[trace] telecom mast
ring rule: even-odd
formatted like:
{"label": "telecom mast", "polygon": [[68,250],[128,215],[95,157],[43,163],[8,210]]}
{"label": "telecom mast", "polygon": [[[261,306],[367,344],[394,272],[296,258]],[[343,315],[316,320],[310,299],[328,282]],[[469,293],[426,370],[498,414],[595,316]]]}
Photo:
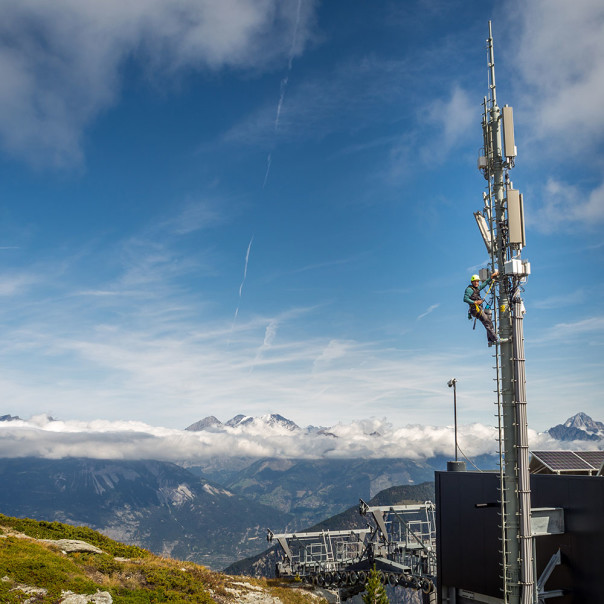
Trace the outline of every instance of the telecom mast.
{"label": "telecom mast", "polygon": [[509,604],[533,604],[537,602],[533,568],[533,547],[531,533],[531,511],[528,452],[523,324],[524,307],[521,296],[521,287],[530,273],[530,264],[521,258],[521,251],[525,244],[523,196],[514,188],[509,175],[517,154],[514,140],[513,109],[506,105],[501,110],[497,104],[492,29],[489,21],[489,37],[487,41],[489,77],[489,94],[484,98],[483,131],[483,149],[477,163],[487,181],[482,212],[476,212],[475,217],[491,258],[491,272],[499,269],[496,321],[500,340],[495,349],[496,388],[500,434],[500,452],[502,569],[504,588],[504,603]]}

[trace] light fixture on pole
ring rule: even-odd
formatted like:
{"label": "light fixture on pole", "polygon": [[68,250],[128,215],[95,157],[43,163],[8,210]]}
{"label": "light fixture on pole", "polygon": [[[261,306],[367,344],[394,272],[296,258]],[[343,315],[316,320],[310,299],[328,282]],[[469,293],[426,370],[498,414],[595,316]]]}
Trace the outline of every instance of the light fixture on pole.
{"label": "light fixture on pole", "polygon": [[456,378],[452,378],[454,379],[449,380],[447,384],[449,387],[453,387],[454,391],[454,431],[455,437],[454,435],[455,445],[455,462],[459,461],[458,460],[458,450],[457,427],[457,419],[456,396],[456,382],[457,382]]}
{"label": "light fixture on pole", "polygon": [[454,429],[455,451],[455,461],[447,462],[447,471],[465,471],[466,469],[465,462],[461,461],[462,462],[458,461],[458,457],[457,416],[456,389],[457,378],[451,378],[447,383],[448,387],[453,388],[454,396]]}

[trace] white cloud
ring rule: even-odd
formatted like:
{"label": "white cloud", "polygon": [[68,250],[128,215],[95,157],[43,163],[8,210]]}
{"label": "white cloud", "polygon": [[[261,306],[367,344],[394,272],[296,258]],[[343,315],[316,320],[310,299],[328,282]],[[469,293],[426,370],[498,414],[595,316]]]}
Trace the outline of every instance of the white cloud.
{"label": "white cloud", "polygon": [[[69,166],[82,161],[81,137],[84,129],[98,114],[116,101],[122,84],[120,69],[124,62],[134,56],[143,59],[153,77],[190,69],[217,70],[226,67],[255,70],[265,68],[276,59],[299,55],[308,42],[315,2],[304,2],[300,14],[296,0],[221,0],[184,0],[177,4],[154,0],[87,2],[64,0],[42,3],[32,0],[5,0],[2,4],[2,19],[0,25],[0,77],[3,83],[0,93],[0,138],[5,149],[15,155],[43,165]],[[296,46],[292,47],[293,30],[296,29]]]}
{"label": "white cloud", "polygon": [[565,342],[573,338],[585,338],[586,336],[601,339],[601,335],[604,330],[604,317],[600,316],[595,316],[567,323],[559,323],[548,329],[543,331],[541,337],[533,339],[533,343],[549,343],[553,341],[558,341]]}
{"label": "white cloud", "polygon": [[[239,279],[231,281],[232,306],[227,308],[206,291],[204,278],[214,279],[198,269],[203,257],[180,258],[170,221],[163,219],[161,228],[147,228],[143,234],[115,247],[102,275],[91,274],[73,283],[76,260],[65,270],[49,263],[37,270],[52,287],[52,291],[36,290],[35,300],[18,289],[4,298],[0,318],[4,318],[0,365],[0,384],[6,413],[23,415],[44,412],[70,419],[77,408],[79,417],[134,418],[178,428],[206,415],[246,413],[256,415],[272,410],[289,414],[298,422],[321,423],[358,419],[377,409],[395,421],[439,423],[449,416],[450,391],[446,387],[447,378],[457,376],[464,389],[464,412],[474,420],[488,422],[492,412],[492,373],[485,369],[484,351],[463,340],[445,352],[420,344],[416,350],[410,342],[423,323],[411,321],[404,336],[388,334],[386,340],[337,337],[338,308],[322,306],[291,308],[281,312],[246,313],[233,327],[231,311],[236,303]],[[548,386],[538,390],[547,399],[548,408],[567,408],[567,398]],[[587,401],[594,399],[586,384],[576,390]],[[582,409],[590,411],[594,403],[585,402]],[[590,338],[601,337],[601,331],[591,332]],[[324,320],[329,324],[318,329],[316,323]],[[579,328],[567,330],[570,335],[577,333]]]}
{"label": "white cloud", "polygon": [[269,350],[273,345],[277,336],[277,333],[279,324],[278,320],[271,319],[268,323],[265,329],[264,339],[261,346],[258,348],[256,356],[254,363],[254,366],[261,361],[263,354]]}
{"label": "white cloud", "polygon": [[[454,371],[471,382],[476,406],[483,398],[479,391],[489,392],[490,378],[460,358],[384,348],[383,344],[297,335],[312,316],[312,310],[298,309],[272,316],[261,316],[239,321],[232,329],[229,320],[198,319],[190,307],[196,300],[147,299],[140,291],[140,306],[118,296],[73,297],[59,307],[42,305],[26,325],[5,330],[3,336],[1,386],[11,413],[47,411],[54,415],[71,415],[76,408],[86,416],[153,418],[168,422],[184,422],[206,410],[205,415],[227,412],[262,413],[269,409],[296,410],[296,416],[312,422],[364,416],[368,407],[376,404],[392,415],[412,418],[442,407],[446,396],[442,376]],[[118,322],[105,317],[102,323],[96,321],[96,306],[110,303]],[[24,366],[11,362],[28,350],[28,364]],[[33,379],[29,367],[37,367]]]}
{"label": "white cloud", "polygon": [[315,360],[313,364],[313,371],[325,364],[328,364],[336,360],[346,356],[354,345],[355,343],[338,340],[330,340],[320,354]]}
{"label": "white cloud", "polygon": [[531,302],[531,307],[538,309],[554,309],[567,307],[576,304],[577,299],[584,299],[586,295],[585,291],[580,288],[569,293],[562,294],[536,300]]}
{"label": "white cloud", "polygon": [[32,285],[40,281],[40,277],[31,273],[26,273],[16,274],[4,274],[0,275],[0,296],[12,296],[21,293]]}
{"label": "white cloud", "polygon": [[604,96],[604,4],[599,0],[583,0],[577,3],[570,3],[564,0],[538,0],[521,4],[519,35],[515,63],[520,71],[525,98],[521,102],[521,106],[526,107],[524,120],[539,140],[549,142],[546,146],[540,146],[540,152],[563,157],[569,153],[591,151],[600,144],[604,133],[604,114],[601,109],[601,100]]}
{"label": "white cloud", "polygon": [[531,165],[544,181],[551,174],[546,186],[534,190],[526,206],[528,226],[544,232],[588,230],[601,225],[604,218],[604,184],[601,179],[602,165],[601,149],[604,138],[604,113],[601,109],[601,100],[604,96],[604,4],[599,0],[585,0],[574,4],[562,0],[536,0],[532,2],[518,2],[508,27],[507,48],[496,47],[496,62],[501,53],[514,49],[507,61],[515,96],[516,141],[519,148],[519,162]]}
{"label": "white cloud", "polygon": [[200,201],[193,201],[189,200],[184,205],[179,214],[170,218],[159,227],[164,228],[176,235],[186,235],[196,231],[213,227],[222,223],[225,221],[224,212],[219,211],[218,204],[206,200]]}
{"label": "white cloud", "polygon": [[542,193],[542,205],[536,210],[533,220],[530,213],[528,217],[530,226],[546,233],[560,229],[571,230],[578,226],[596,228],[604,221],[604,182],[589,192],[585,193],[577,186],[565,183],[553,178],[549,178]]}
{"label": "white cloud", "polygon": [[[193,432],[156,427],[140,422],[94,420],[89,422],[77,421],[52,421],[46,416],[37,416],[25,421],[0,422],[0,457],[30,456],[50,458],[75,457],[89,457],[107,459],[154,459],[192,464],[217,456],[230,457],[275,457],[299,459],[336,458],[394,458],[427,459],[435,456],[451,454],[454,440],[453,426],[436,427],[411,425],[398,428],[387,421],[374,418],[347,423],[340,423],[328,429],[329,435],[303,429],[293,431],[257,420],[244,426],[227,427],[221,432]],[[458,427],[460,448],[470,457],[497,453],[496,428],[475,423]],[[594,449],[597,445],[590,441],[558,442],[545,433],[540,434],[529,430],[529,442],[532,449]]]}
{"label": "white cloud", "polygon": [[390,178],[397,180],[411,173],[419,161],[424,166],[434,167],[449,160],[453,151],[462,147],[473,138],[473,125],[478,114],[478,108],[466,91],[455,82],[447,94],[419,105],[415,128],[404,132],[390,150]]}
{"label": "white cloud", "polygon": [[451,150],[463,143],[469,137],[474,133],[472,127],[476,120],[477,112],[477,107],[467,92],[458,85],[454,85],[447,100],[440,99],[432,102],[427,111],[428,120],[437,127],[437,134],[428,148],[424,146],[421,152],[425,161],[441,161],[450,156]]}
{"label": "white cloud", "polygon": [[333,132],[344,130],[349,131],[353,122],[353,129],[365,128],[368,124],[381,121],[384,117],[374,111],[376,102],[385,107],[403,96],[405,89],[403,82],[409,82],[409,64],[404,61],[381,60],[375,57],[353,58],[344,64],[337,64],[326,74],[312,74],[299,81],[294,78],[289,82],[287,98],[280,110],[279,127],[275,130],[274,103],[268,102],[228,130],[223,137],[224,142],[229,143],[269,146],[284,140],[318,140]]}

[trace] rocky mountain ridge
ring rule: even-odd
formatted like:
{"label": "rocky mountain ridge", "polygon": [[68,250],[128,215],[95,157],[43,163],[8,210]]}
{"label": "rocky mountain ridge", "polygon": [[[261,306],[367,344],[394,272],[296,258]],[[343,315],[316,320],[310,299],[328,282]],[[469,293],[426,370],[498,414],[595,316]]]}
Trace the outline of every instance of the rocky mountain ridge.
{"label": "rocky mountain ridge", "polygon": [[18,416],[13,416],[9,414],[5,414],[5,415],[0,416],[0,422],[19,421],[22,419]]}
{"label": "rocky mountain ridge", "polygon": [[[310,425],[302,428],[292,421],[279,414],[269,414],[257,417],[239,414],[223,423],[214,416],[208,416],[188,426],[185,430],[196,432],[202,431],[221,432],[236,428],[241,430],[284,429],[291,432],[305,432],[311,434],[318,434],[327,435],[338,438],[331,427],[318,427]],[[545,431],[557,440],[565,441],[578,440],[604,440],[604,423],[594,420],[584,412],[579,412],[563,422]],[[372,432],[369,436],[380,437],[379,432]]]}
{"label": "rocky mountain ridge", "polygon": [[260,428],[266,427],[275,428],[282,428],[291,431],[298,431],[302,429],[294,422],[278,414],[269,414],[258,417],[248,416],[240,414],[223,423],[214,416],[208,416],[186,427],[185,430],[194,432],[203,430],[214,431],[225,431],[229,428],[251,427],[252,426]]}
{"label": "rocky mountain ridge", "polygon": [[594,420],[589,416],[583,412],[579,412],[565,421],[563,424],[556,425],[548,430],[548,434],[557,440],[564,441],[582,440],[589,441],[595,441],[604,440],[604,423]]}
{"label": "rocky mountain ridge", "polygon": [[0,511],[8,515],[88,526],[118,540],[138,545],[160,554],[185,560],[192,560],[219,569],[262,548],[266,526],[273,524],[282,527],[290,526],[291,515],[239,496],[223,487],[197,477],[176,464],[154,461],[112,461],[88,459],[71,459],[53,460],[22,458],[18,459],[0,459]]}

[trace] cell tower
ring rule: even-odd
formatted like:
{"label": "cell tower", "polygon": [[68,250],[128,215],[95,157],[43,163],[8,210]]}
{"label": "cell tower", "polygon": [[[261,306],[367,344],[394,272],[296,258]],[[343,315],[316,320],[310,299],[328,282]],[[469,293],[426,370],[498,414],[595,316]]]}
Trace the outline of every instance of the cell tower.
{"label": "cell tower", "polygon": [[[521,295],[522,286],[530,272],[530,264],[521,258],[521,251],[525,244],[523,197],[513,186],[509,174],[514,165],[517,152],[514,139],[513,110],[507,105],[500,109],[497,103],[492,29],[489,21],[489,37],[487,41],[489,94],[483,99],[484,111],[482,123],[484,142],[478,165],[488,183],[483,194],[484,204],[483,210],[474,214],[489,254],[491,271],[498,270],[496,325],[500,336],[495,348],[496,389],[499,425],[500,457],[502,566],[504,589],[504,603],[509,604],[533,604],[537,602],[533,565],[533,547],[531,535],[531,501],[529,473],[523,321],[524,307]],[[483,278],[487,278],[489,270],[485,268]]]}

